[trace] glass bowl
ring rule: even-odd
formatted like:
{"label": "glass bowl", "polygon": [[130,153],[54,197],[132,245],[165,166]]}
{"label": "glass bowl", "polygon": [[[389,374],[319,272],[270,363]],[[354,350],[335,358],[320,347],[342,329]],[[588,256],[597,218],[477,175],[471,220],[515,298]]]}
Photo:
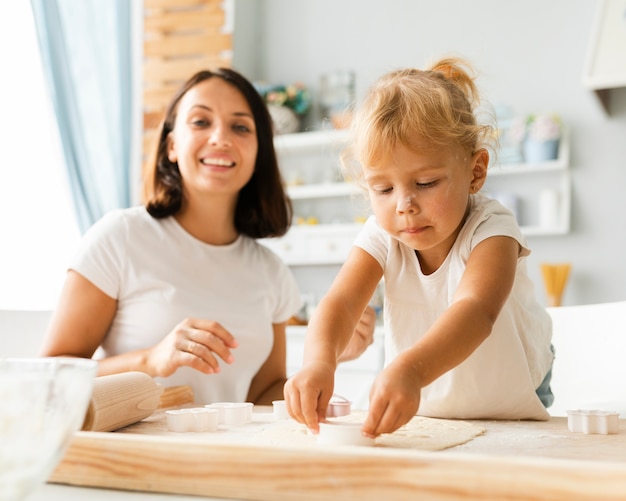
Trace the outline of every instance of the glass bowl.
{"label": "glass bowl", "polygon": [[81,429],[90,399],[97,370],[97,362],[89,359],[54,357],[0,359],[0,500],[23,501],[38,487],[46,481],[62,457],[75,432]]}

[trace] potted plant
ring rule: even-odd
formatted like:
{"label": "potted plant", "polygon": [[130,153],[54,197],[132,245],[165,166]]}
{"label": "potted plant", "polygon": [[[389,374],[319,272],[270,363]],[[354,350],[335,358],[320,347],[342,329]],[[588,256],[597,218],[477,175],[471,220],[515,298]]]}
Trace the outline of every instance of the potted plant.
{"label": "potted plant", "polygon": [[278,134],[290,133],[297,132],[300,128],[301,117],[305,115],[309,110],[311,106],[311,97],[307,88],[301,82],[297,82],[289,85],[280,84],[274,85],[256,84],[257,89],[263,98],[273,119],[275,131]]}
{"label": "potted plant", "polygon": [[534,114],[528,116],[526,122],[526,134],[523,147],[524,160],[528,163],[534,163],[555,160],[558,156],[558,149],[560,140],[562,133],[562,124],[559,116],[555,114]]}

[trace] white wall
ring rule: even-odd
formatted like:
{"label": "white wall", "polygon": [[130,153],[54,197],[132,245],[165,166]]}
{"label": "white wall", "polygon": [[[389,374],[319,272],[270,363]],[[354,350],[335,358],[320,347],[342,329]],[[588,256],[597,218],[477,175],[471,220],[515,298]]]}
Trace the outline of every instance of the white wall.
{"label": "white wall", "polygon": [[558,112],[572,131],[571,165],[573,177],[572,232],[566,236],[528,238],[533,251],[528,264],[540,297],[544,294],[539,268],[541,261],[571,261],[574,267],[564,297],[564,304],[583,304],[626,299],[626,192],[626,88],[612,91],[611,116],[605,113],[595,95],[582,86],[582,77],[599,0],[439,0],[257,0],[236,0],[236,13],[234,66],[251,78],[275,82],[302,81],[315,92],[321,74],[330,70],[350,68],[357,73],[357,100],[375,79],[386,71],[403,66],[423,67],[437,57],[453,53],[468,58],[479,73],[478,84],[489,103],[510,105],[518,114],[547,111]]}

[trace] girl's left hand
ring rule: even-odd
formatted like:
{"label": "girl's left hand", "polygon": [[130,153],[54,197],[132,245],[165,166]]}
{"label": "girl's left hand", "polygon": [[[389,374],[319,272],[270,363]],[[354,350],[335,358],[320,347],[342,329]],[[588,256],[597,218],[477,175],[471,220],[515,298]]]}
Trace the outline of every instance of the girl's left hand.
{"label": "girl's left hand", "polygon": [[370,391],[370,399],[368,415],[364,423],[362,430],[366,436],[375,437],[383,433],[389,433],[393,432],[405,424],[416,415],[420,402],[421,385],[419,383],[419,378],[410,367],[403,367],[397,360],[384,369],[376,378]]}

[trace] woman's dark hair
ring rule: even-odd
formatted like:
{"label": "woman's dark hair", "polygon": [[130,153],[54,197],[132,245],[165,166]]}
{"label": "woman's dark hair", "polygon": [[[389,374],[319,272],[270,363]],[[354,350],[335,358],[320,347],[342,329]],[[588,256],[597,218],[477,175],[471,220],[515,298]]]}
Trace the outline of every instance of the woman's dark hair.
{"label": "woman's dark hair", "polygon": [[255,121],[258,148],[253,175],[246,185],[240,191],[235,211],[235,227],[242,234],[255,238],[282,236],[287,232],[291,223],[292,215],[292,204],[285,191],[273,143],[272,121],[262,97],[251,83],[239,73],[231,69],[220,68],[215,70],[203,70],[195,74],[181,86],[170,103],[158,131],[157,142],[154,161],[148,164],[144,172],[143,199],[147,210],[154,218],[164,218],[175,214],[180,210],[183,200],[183,183],[177,162],[171,162],[168,157],[168,137],[174,128],[179,102],[186,93],[198,84],[211,78],[220,78],[240,91],[250,106]]}

